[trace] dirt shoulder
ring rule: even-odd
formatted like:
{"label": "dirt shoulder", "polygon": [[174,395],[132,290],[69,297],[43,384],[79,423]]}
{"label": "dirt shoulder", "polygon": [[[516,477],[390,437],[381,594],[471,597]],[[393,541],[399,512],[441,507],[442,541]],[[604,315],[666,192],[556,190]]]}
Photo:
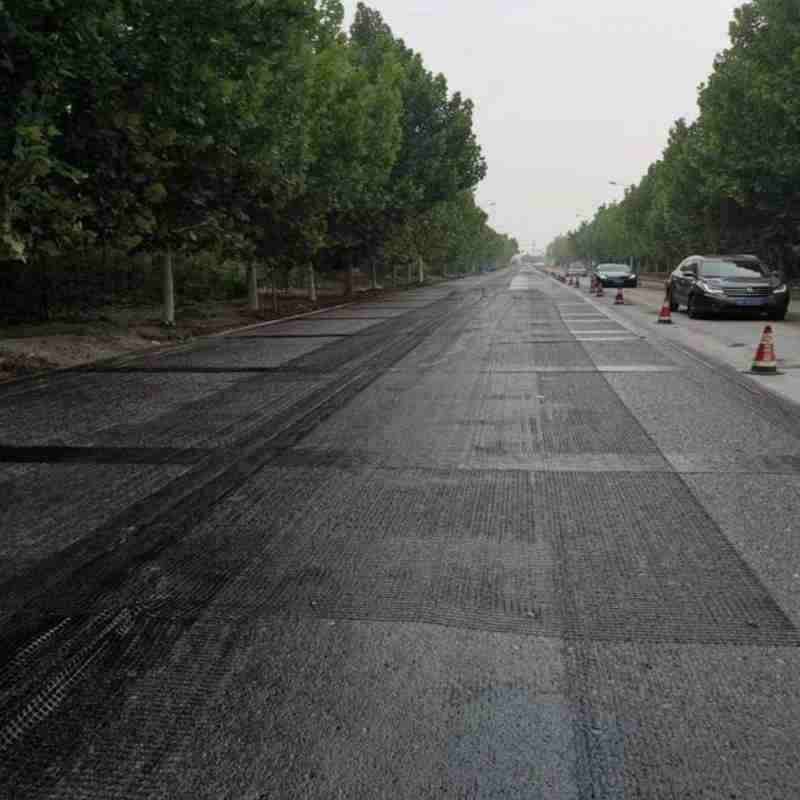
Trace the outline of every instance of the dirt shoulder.
{"label": "dirt shoulder", "polygon": [[[194,339],[261,322],[293,316],[351,301],[340,295],[321,296],[316,304],[299,297],[281,297],[277,314],[269,307],[256,312],[249,309],[245,301],[196,303],[177,308],[175,328],[167,328],[160,323],[160,307],[125,307],[113,306],[95,310],[84,318],[66,317],[46,322],[0,325],[0,382],[48,370],[76,366],[100,360],[190,341]],[[391,296],[399,289],[360,291],[351,302],[357,303]]]}

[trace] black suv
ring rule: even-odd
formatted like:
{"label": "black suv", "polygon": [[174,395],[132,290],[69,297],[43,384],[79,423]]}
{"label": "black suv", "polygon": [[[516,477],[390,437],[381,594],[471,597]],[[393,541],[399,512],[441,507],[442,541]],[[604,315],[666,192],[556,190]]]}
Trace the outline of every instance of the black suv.
{"label": "black suv", "polygon": [[768,269],[757,257],[750,255],[694,255],[685,259],[669,277],[668,288],[671,310],[676,311],[682,306],[686,306],[690,317],[695,318],[708,313],[733,312],[766,313],[772,320],[781,320],[786,316],[790,299],[789,289],[779,276]]}

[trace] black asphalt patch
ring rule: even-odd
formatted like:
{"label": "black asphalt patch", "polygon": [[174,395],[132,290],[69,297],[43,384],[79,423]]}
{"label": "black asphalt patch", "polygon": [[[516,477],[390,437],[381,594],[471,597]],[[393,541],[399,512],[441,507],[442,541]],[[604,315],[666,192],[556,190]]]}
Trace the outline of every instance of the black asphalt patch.
{"label": "black asphalt patch", "polygon": [[[218,600],[236,614],[289,613],[333,618],[418,622],[477,629],[592,640],[787,646],[800,645],[799,633],[677,475],[551,473],[357,469],[328,471],[326,482],[314,504],[326,511],[310,526],[306,520],[281,529],[270,556],[243,573]],[[347,506],[330,502],[345,495]],[[304,481],[302,467],[294,480]]]}
{"label": "black asphalt patch", "polygon": [[90,464],[177,464],[192,465],[208,455],[210,451],[196,448],[122,447],[69,447],[65,446],[13,447],[0,445],[0,463],[44,463],[57,464],[61,463]]}
{"label": "black asphalt patch", "polygon": [[329,323],[332,321],[370,321],[383,322],[397,318],[401,315],[392,313],[378,316],[360,315],[354,314],[350,316],[334,314],[327,315],[325,314],[320,314],[316,316],[303,319],[303,323],[325,322]]}
{"label": "black asphalt patch", "polygon": [[[327,511],[313,526],[303,525],[281,530],[281,545],[276,557],[249,571],[235,592],[264,613],[293,613],[334,618],[416,621],[486,630],[534,633],[561,630],[553,615],[552,559],[533,525],[532,491],[527,475],[521,471],[491,472],[440,470],[361,470],[329,472],[325,493],[318,496],[314,504]],[[332,507],[329,500],[346,493],[348,505]],[[302,480],[303,471],[298,471],[294,481]]]}
{"label": "black asphalt patch", "polygon": [[228,366],[224,367],[182,366],[132,366],[85,367],[82,371],[94,373],[169,374],[227,374],[268,373],[285,372],[282,367],[244,367]]}
{"label": "black asphalt patch", "polygon": [[557,554],[559,590],[565,636],[586,640],[670,642],[775,646],[800,645],[800,633],[677,475],[633,475],[622,473],[602,475],[572,474],[533,474],[536,525],[553,536],[552,547]]}
{"label": "black asphalt patch", "polygon": [[[16,622],[10,622],[4,633],[16,642],[31,634],[30,618],[48,614],[54,600],[60,609],[83,601],[93,584],[117,582],[126,572],[129,559],[180,540],[211,508],[262,468],[274,457],[275,448],[291,447],[324,419],[360,392],[396,361],[407,353],[446,318],[440,307],[434,318],[418,322],[402,337],[393,337],[380,348],[364,355],[371,357],[369,364],[357,365],[348,373],[302,397],[296,404],[286,406],[281,413],[270,417],[228,450],[220,451],[145,501],[131,505],[95,535],[74,545],[71,549],[41,563],[39,569],[49,576],[44,581],[40,574],[21,575],[12,586],[5,586],[7,597],[14,597],[16,610],[29,606]],[[463,308],[457,303],[448,309],[454,314]],[[76,573],[84,573],[86,579],[76,579]],[[62,591],[52,591],[56,585],[62,585]],[[129,538],[134,529],[137,537]]]}
{"label": "black asphalt patch", "polygon": [[542,373],[539,382],[540,394],[545,398],[541,402],[540,422],[543,439],[543,449],[556,453],[603,453],[658,454],[658,449],[635,418],[608,385],[603,376],[598,374]]}
{"label": "black asphalt patch", "polygon": [[222,338],[226,340],[248,336],[254,338],[281,338],[291,336],[295,334],[305,334],[322,335],[327,332],[333,335],[350,334],[366,330],[374,331],[391,320],[383,319],[377,324],[369,320],[359,319],[352,320],[337,318],[310,318],[299,320],[289,321],[276,324],[244,329],[239,332],[234,331]]}
{"label": "black asphalt patch", "polygon": [[226,336],[226,340],[257,339],[262,339],[266,338],[275,339],[319,339],[340,338],[361,335],[357,333],[328,333],[306,334],[273,333],[269,334],[233,334]]}
{"label": "black asphalt patch", "polygon": [[[54,566],[66,561],[66,553],[83,540],[88,539],[132,505],[139,503],[146,507],[148,499],[187,472],[187,466],[171,464],[91,464],[75,463],[43,464],[39,463],[0,464],[0,595],[3,599],[0,609],[0,618],[9,611],[14,601],[8,581],[34,570],[33,586],[41,590],[45,580],[37,569],[51,560]],[[0,648],[0,662],[12,654]]]}

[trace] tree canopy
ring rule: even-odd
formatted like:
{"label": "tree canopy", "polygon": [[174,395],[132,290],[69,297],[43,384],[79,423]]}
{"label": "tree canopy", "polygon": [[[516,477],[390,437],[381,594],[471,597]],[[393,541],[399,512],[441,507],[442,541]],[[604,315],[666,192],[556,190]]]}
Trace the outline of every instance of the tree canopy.
{"label": "tree canopy", "polygon": [[[62,0],[0,0],[0,254],[1,269],[35,268],[89,249],[122,254],[213,251],[231,254],[247,263],[328,268],[398,252],[398,244],[443,269],[471,268],[506,258],[516,244],[491,230],[471,194],[487,171],[473,128],[471,101],[450,90],[444,76],[430,73],[421,56],[394,35],[379,12],[360,3],[350,32],[344,30],[340,0],[91,0],[77,4]],[[431,242],[432,229],[442,231],[442,241]]]}
{"label": "tree canopy", "polygon": [[622,201],[599,207],[592,220],[556,239],[549,247],[549,257],[560,260],[579,257],[596,261],[631,257],[654,269],[670,269],[683,257],[694,252],[753,252],[790,274],[796,272],[800,227],[800,100],[800,5],[794,0],[753,0],[736,9],[730,25],[730,46],[716,58],[710,78],[699,88],[699,117],[691,125],[681,118],[674,123],[661,159],[652,165],[639,183],[628,188]]}

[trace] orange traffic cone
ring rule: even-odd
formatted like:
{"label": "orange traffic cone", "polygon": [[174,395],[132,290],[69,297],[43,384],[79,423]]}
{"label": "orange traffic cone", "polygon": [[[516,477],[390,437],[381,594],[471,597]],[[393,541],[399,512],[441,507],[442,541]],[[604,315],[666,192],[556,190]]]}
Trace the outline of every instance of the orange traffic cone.
{"label": "orange traffic cone", "polygon": [[751,368],[752,372],[761,373],[777,373],[777,360],[775,352],[774,339],[772,326],[767,325],[764,330]]}
{"label": "orange traffic cone", "polygon": [[666,294],[658,319],[658,323],[663,324],[672,324],[670,301],[669,294]]}
{"label": "orange traffic cone", "polygon": [[624,305],[624,299],[623,290],[620,286],[617,291],[615,296],[614,305]]}

